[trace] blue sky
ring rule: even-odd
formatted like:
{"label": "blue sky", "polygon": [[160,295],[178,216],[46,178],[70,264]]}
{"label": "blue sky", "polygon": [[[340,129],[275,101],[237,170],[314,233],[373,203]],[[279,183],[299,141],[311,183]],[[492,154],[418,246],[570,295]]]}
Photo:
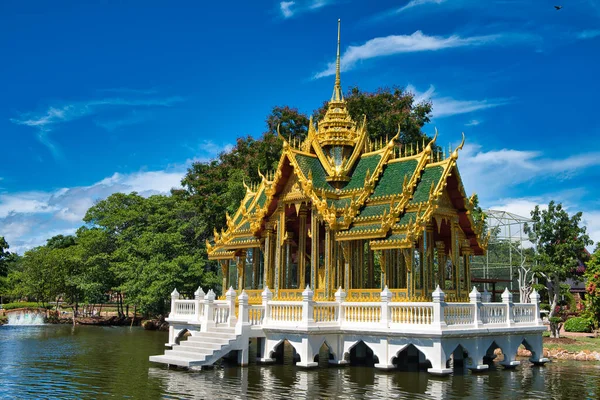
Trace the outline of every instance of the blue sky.
{"label": "blue sky", "polygon": [[425,129],[430,135],[437,126],[441,143],[458,143],[464,130],[468,141],[458,163],[468,193],[478,192],[483,206],[527,215],[533,206],[553,199],[563,202],[571,212],[581,210],[594,241],[600,240],[600,171],[600,126],[598,109],[600,46],[600,2],[593,0],[569,0],[559,12],[553,8],[555,1],[467,0],[354,1],[348,0],[296,0],[292,1],[188,2],[93,2],[1,1],[0,11],[0,232],[19,253],[42,243],[53,234],[75,232],[88,206],[114,192],[164,193],[177,184],[192,160],[208,160],[243,135],[259,136],[265,129],[264,119],[274,105],[289,105],[309,113],[330,96],[333,80],[331,63],[335,57],[336,20],[342,18],[342,83],[345,88],[356,84],[365,91],[395,85],[409,88],[419,98],[433,101],[433,120]]}

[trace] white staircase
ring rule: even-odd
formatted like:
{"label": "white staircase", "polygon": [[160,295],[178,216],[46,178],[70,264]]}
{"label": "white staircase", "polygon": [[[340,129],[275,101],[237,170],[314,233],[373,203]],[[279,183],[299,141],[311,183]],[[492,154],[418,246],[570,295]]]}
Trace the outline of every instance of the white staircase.
{"label": "white staircase", "polygon": [[149,361],[183,367],[208,366],[213,364],[232,350],[237,349],[235,345],[241,335],[236,335],[235,328],[223,327],[212,328],[209,332],[200,332],[188,337],[186,341],[182,341],[177,345],[173,345],[171,350],[166,350],[164,355],[151,356]]}

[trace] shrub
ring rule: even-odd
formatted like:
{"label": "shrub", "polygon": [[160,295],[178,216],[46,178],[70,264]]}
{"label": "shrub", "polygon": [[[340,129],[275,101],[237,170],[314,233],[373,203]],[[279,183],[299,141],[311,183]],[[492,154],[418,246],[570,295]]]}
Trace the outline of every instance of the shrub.
{"label": "shrub", "polygon": [[565,331],[570,332],[586,332],[588,333],[592,331],[592,324],[590,320],[586,318],[578,317],[574,317],[569,319],[565,322],[564,327]]}
{"label": "shrub", "polygon": [[[2,304],[2,308],[5,310],[10,310],[20,308],[42,308],[42,305],[38,303],[34,302],[13,302],[15,303],[10,303]],[[47,304],[45,308],[50,309],[53,307]]]}
{"label": "shrub", "polygon": [[540,303],[540,309],[543,310],[550,311],[550,304],[546,303]]}
{"label": "shrub", "polygon": [[550,337],[550,333],[549,331],[545,331],[542,333],[542,337]]}

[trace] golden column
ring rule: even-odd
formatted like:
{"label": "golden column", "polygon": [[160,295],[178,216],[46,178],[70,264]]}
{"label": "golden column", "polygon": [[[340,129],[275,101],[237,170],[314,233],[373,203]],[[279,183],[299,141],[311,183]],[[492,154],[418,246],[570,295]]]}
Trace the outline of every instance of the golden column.
{"label": "golden column", "polygon": [[412,297],[414,292],[414,286],[415,288],[413,277],[414,255],[414,245],[407,249],[403,249],[403,254],[406,266],[407,295],[408,299]]}
{"label": "golden column", "polygon": [[434,277],[433,270],[434,245],[433,240],[433,235],[434,229],[433,224],[430,223],[425,226],[425,233],[423,237],[423,249],[424,265],[423,272],[425,275],[423,291],[423,295],[426,297],[433,288]]}
{"label": "golden column", "polygon": [[438,267],[438,284],[442,290],[446,290],[445,284],[446,272],[446,258],[445,245],[443,241],[437,241],[436,244],[437,255]]}
{"label": "golden column", "polygon": [[318,275],[319,253],[319,225],[317,209],[314,206],[311,211],[311,288],[314,292],[318,287],[317,282]]}
{"label": "golden column", "polygon": [[382,289],[389,284],[388,280],[387,265],[387,258],[386,256],[387,250],[381,250],[380,257],[381,280],[381,289]]}
{"label": "golden column", "polygon": [[298,249],[298,275],[299,273],[298,286],[299,288],[304,289],[306,285],[306,243],[307,231],[306,227],[307,217],[307,211],[304,207],[299,210],[299,220]]}
{"label": "golden column", "polygon": [[274,288],[273,275],[273,270],[274,252],[273,250],[275,246],[274,224],[271,222],[267,222],[266,225],[265,241],[264,250],[264,271],[263,275],[264,281],[264,287]]}
{"label": "golden column", "polygon": [[368,255],[368,287],[370,288],[374,288],[374,251],[370,249],[369,245],[367,257]]}
{"label": "golden column", "polygon": [[237,288],[240,293],[245,287],[245,271],[246,255],[246,251],[242,250],[237,260],[238,287]]}
{"label": "golden column", "polygon": [[469,241],[468,239],[464,239],[461,250],[463,257],[464,279],[464,283],[463,287],[466,291],[467,294],[470,290],[471,286],[470,263],[470,259],[472,252]]}
{"label": "golden column", "polygon": [[282,254],[283,243],[285,239],[285,212],[284,208],[280,206],[278,209],[279,214],[279,220],[277,223],[277,231],[274,249],[274,297],[277,298],[280,285],[280,279],[282,266],[283,262],[282,258]]}
{"label": "golden column", "polygon": [[332,236],[329,224],[326,224],[325,227],[325,271],[325,299],[329,299],[330,293],[330,287],[331,277],[330,277],[332,265],[332,245],[331,236]]}
{"label": "golden column", "polygon": [[252,249],[252,259],[253,263],[252,268],[252,285],[251,289],[256,289],[258,288],[259,276],[260,254],[260,249],[261,248],[257,247]]}
{"label": "golden column", "polygon": [[223,276],[222,277],[222,294],[224,295],[228,289],[229,285],[229,264],[230,260],[221,260],[220,262]]}
{"label": "golden column", "polygon": [[457,298],[461,297],[460,296],[460,290],[459,257],[460,247],[458,231],[459,227],[458,228],[457,218],[453,218],[451,225],[451,247],[452,269],[453,286],[456,291]]}

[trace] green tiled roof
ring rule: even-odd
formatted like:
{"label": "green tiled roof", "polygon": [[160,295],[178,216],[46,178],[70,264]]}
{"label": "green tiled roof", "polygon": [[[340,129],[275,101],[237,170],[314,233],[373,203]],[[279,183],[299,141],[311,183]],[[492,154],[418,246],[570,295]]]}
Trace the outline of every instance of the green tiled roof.
{"label": "green tiled roof", "polygon": [[384,211],[389,213],[390,209],[390,205],[388,204],[380,204],[382,205],[378,205],[366,206],[363,210],[362,209],[357,217],[357,218],[366,217],[381,216],[384,212]]}
{"label": "green tiled roof", "polygon": [[384,240],[388,241],[399,240],[403,240],[406,238],[406,234],[393,234]]}
{"label": "green tiled roof", "polygon": [[246,237],[235,238],[231,240],[228,244],[228,245],[232,244],[239,243],[251,240],[257,240],[257,238],[253,236],[244,236]]}
{"label": "green tiled roof", "polygon": [[407,212],[403,214],[399,221],[396,225],[397,226],[408,224],[412,219],[413,224],[416,221],[417,217],[417,213],[415,212]]}
{"label": "green tiled roof", "polygon": [[257,206],[262,208],[264,206],[267,199],[267,198],[266,194],[264,190],[262,190],[259,196],[256,205],[257,203]]}
{"label": "green tiled roof", "polygon": [[313,187],[320,189],[326,189],[333,190],[333,188],[326,180],[327,174],[320,162],[318,158],[314,157],[307,156],[300,154],[296,154],[296,160],[302,171],[307,178],[310,170],[312,173],[312,179]]}
{"label": "green tiled roof", "polygon": [[250,228],[250,224],[249,222],[245,222],[245,223],[241,225],[238,229],[235,230],[239,231],[244,230],[249,230]]}
{"label": "green tiled roof", "polygon": [[384,168],[383,173],[379,180],[371,197],[372,198],[394,194],[398,194],[402,192],[402,186],[404,181],[404,177],[407,176],[407,180],[411,178],[417,166],[417,160],[413,159],[397,162],[387,164]]}
{"label": "green tiled roof", "polygon": [[367,170],[369,170],[371,174],[374,172],[381,159],[381,154],[376,154],[365,157],[365,156],[360,158],[352,174],[351,178],[349,182],[343,189],[344,190],[360,189],[364,187],[364,182]]}
{"label": "green tiled roof", "polygon": [[327,202],[328,206],[334,205],[337,208],[343,208],[347,206],[351,203],[351,199],[349,198],[345,198],[341,199],[336,199],[338,200],[331,199],[327,199]]}
{"label": "green tiled roof", "polygon": [[351,227],[351,228],[346,231],[348,232],[357,232],[369,230],[374,229],[378,229],[382,226],[379,224],[370,224],[372,225],[357,226]]}
{"label": "green tiled roof", "polygon": [[428,200],[432,182],[436,187],[443,173],[444,167],[437,165],[437,166],[429,167],[425,168],[425,169],[417,186],[415,189],[413,197],[410,204],[414,204]]}

